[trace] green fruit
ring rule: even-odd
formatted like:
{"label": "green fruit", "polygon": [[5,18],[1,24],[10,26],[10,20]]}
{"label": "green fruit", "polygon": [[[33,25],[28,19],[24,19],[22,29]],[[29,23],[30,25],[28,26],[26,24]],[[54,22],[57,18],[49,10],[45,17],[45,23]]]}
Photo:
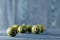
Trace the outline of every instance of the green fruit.
{"label": "green fruit", "polygon": [[16,24],[11,27],[15,27],[17,30],[19,26],[20,25]]}
{"label": "green fruit", "polygon": [[17,28],[18,30],[19,25],[17,24],[16,24],[11,27],[14,27],[16,29],[16,33],[18,33]]}
{"label": "green fruit", "polygon": [[7,30],[7,34],[12,37],[16,36],[16,29],[13,27],[9,27]]}
{"label": "green fruit", "polygon": [[27,30],[30,34],[31,32],[32,25],[27,25]]}
{"label": "green fruit", "polygon": [[37,26],[39,27],[40,31],[40,32],[44,32],[46,29],[44,25],[42,24],[38,24]]}
{"label": "green fruit", "polygon": [[23,24],[22,25],[18,27],[18,32],[21,33],[25,33],[27,30],[26,26],[27,25]]}
{"label": "green fruit", "polygon": [[38,25],[33,25],[32,29],[32,33],[35,34],[39,34],[40,29],[39,31],[39,27],[36,26]]}

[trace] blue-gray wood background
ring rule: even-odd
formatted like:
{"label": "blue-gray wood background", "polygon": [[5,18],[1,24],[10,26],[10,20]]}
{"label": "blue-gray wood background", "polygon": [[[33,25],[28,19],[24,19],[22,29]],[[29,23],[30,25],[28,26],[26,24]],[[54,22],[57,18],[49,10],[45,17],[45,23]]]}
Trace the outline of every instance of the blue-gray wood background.
{"label": "blue-gray wood background", "polygon": [[[52,40],[54,39],[55,40],[60,39],[60,0],[0,0],[0,40],[16,40],[14,39],[19,40],[41,40],[39,39],[45,40],[49,40],[47,39]],[[32,24],[30,25],[39,24],[44,24],[46,27],[46,31],[45,32],[38,35],[32,34],[19,34],[15,37],[11,37],[7,36],[6,31],[9,26],[13,25],[14,24],[20,24],[18,25],[25,24]]]}

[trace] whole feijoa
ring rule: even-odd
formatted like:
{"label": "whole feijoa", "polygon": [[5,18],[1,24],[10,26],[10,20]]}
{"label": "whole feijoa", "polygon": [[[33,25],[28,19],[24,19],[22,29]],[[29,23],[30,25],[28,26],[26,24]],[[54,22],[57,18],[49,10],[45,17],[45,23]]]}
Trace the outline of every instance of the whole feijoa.
{"label": "whole feijoa", "polygon": [[27,30],[30,34],[31,33],[32,25],[27,25],[26,28],[27,26]]}
{"label": "whole feijoa", "polygon": [[32,29],[32,33],[35,34],[39,34],[40,29],[39,31],[39,27],[36,26],[38,25],[33,25]]}
{"label": "whole feijoa", "polygon": [[37,26],[39,27],[40,31],[40,32],[44,32],[46,29],[46,27],[42,24],[38,24]]}
{"label": "whole feijoa", "polygon": [[12,37],[16,36],[16,29],[13,27],[9,27],[7,30],[7,35]]}
{"label": "whole feijoa", "polygon": [[18,27],[18,32],[21,33],[26,33],[27,32],[27,28],[25,24],[22,24],[22,25]]}

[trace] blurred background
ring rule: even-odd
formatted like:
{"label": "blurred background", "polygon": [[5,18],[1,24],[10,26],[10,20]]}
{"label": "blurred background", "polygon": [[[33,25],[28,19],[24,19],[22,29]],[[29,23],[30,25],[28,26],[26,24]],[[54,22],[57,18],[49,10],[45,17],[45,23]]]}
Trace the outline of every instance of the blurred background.
{"label": "blurred background", "polygon": [[59,32],[60,28],[60,0],[0,0],[0,32],[2,32],[6,31],[7,28],[12,25],[17,24],[21,25],[22,24],[32,24],[30,25],[39,24],[44,24],[46,26],[47,30],[48,33],[52,33],[55,34],[53,33],[60,34],[60,30]]}

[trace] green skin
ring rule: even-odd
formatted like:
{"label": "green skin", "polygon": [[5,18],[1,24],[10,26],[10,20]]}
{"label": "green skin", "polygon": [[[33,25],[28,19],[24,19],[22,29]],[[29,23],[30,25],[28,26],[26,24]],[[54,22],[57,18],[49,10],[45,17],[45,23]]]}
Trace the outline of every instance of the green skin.
{"label": "green skin", "polygon": [[31,32],[32,25],[27,25],[27,30],[30,34]]}
{"label": "green skin", "polygon": [[20,25],[16,24],[11,27],[15,27],[17,30],[19,26]]}
{"label": "green skin", "polygon": [[38,25],[34,25],[32,28],[32,33],[35,34],[39,34],[39,30],[40,31],[38,27],[36,26]]}
{"label": "green skin", "polygon": [[27,30],[26,26],[27,25],[23,24],[22,25],[18,27],[18,32],[21,33],[25,33]]}
{"label": "green skin", "polygon": [[16,34],[19,32],[17,31],[19,26],[20,25],[16,24],[11,27],[14,27],[16,30]]}
{"label": "green skin", "polygon": [[40,31],[40,32],[44,32],[45,31],[44,27],[45,29],[45,26],[41,24],[36,25],[39,27]]}
{"label": "green skin", "polygon": [[16,29],[13,27],[9,27],[7,30],[7,34],[12,37],[15,37],[16,35]]}

